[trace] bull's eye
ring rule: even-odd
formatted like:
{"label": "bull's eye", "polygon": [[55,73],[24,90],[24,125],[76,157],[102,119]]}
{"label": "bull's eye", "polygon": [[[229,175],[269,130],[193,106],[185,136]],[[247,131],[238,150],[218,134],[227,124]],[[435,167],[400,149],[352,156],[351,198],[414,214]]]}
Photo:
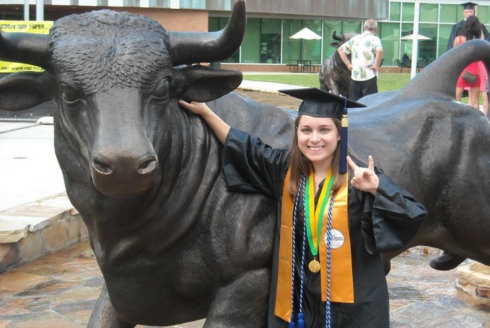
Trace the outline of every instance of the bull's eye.
{"label": "bull's eye", "polygon": [[170,79],[166,78],[162,80],[155,89],[153,93],[153,97],[158,98],[167,98],[169,94],[169,80]]}
{"label": "bull's eye", "polygon": [[80,96],[77,90],[67,84],[62,83],[61,86],[62,97],[64,101],[70,104],[72,104],[76,102],[76,101],[80,99]]}

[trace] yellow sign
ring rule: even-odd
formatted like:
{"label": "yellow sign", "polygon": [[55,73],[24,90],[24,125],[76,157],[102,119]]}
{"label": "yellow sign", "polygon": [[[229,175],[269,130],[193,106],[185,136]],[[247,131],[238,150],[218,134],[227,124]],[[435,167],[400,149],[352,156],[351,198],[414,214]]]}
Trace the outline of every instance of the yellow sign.
{"label": "yellow sign", "polygon": [[[4,32],[23,32],[41,34],[49,34],[49,31],[54,22],[50,21],[4,21],[0,20],[0,29]],[[43,69],[39,67],[25,64],[8,62],[0,61],[0,73],[12,73],[22,71],[43,71]]]}

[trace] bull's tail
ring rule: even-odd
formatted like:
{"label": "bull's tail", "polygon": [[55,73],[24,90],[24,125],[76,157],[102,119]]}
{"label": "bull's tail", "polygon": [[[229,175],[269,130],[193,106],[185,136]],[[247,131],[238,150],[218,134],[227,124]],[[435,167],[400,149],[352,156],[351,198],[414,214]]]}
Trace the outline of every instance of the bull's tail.
{"label": "bull's tail", "polygon": [[431,94],[441,97],[454,99],[455,95],[455,87],[460,74],[466,66],[475,61],[483,61],[488,71],[490,72],[490,42],[483,40],[470,40],[448,51],[428,66],[405,86],[400,92],[400,96],[414,97],[418,97]]}

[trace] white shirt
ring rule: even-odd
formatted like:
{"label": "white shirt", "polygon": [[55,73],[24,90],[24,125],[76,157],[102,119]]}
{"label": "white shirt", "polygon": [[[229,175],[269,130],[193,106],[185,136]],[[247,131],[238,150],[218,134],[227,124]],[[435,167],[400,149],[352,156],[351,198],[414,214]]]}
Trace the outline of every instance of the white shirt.
{"label": "white shirt", "polygon": [[375,57],[378,49],[382,49],[380,38],[365,30],[363,33],[352,38],[341,46],[340,45],[340,50],[347,54],[351,54],[351,61],[352,65],[351,78],[356,81],[365,81],[371,79],[376,76],[375,72],[371,69],[375,63]]}

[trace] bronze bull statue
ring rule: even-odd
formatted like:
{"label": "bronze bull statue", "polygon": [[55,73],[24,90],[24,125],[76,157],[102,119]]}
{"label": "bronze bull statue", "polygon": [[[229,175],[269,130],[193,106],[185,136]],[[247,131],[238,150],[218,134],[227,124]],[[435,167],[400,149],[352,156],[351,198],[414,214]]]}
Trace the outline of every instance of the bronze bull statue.
{"label": "bronze bull statue", "polygon": [[[359,101],[369,106],[364,110],[351,110],[352,119],[349,123],[350,144],[362,157],[371,154],[390,177],[415,195],[428,208],[428,215],[419,231],[406,248],[422,245],[443,249],[446,253],[441,257],[431,262],[431,266],[438,269],[452,269],[468,257],[490,266],[490,222],[487,218],[490,208],[489,198],[486,183],[490,178],[488,171],[490,160],[490,122],[480,111],[454,100],[456,82],[461,71],[471,62],[481,60],[490,68],[490,43],[482,40],[474,40],[447,52],[427,67],[398,92],[382,93],[364,97]],[[386,255],[387,259],[395,257],[398,253]]]}
{"label": "bronze bull statue", "polygon": [[[350,87],[351,76],[351,72],[344,63],[340,57],[337,51],[336,51],[323,62],[319,75],[320,89],[322,90],[329,91],[336,95],[348,96]],[[356,33],[344,33],[343,35],[337,36],[336,31],[333,31],[332,38],[338,41],[329,44],[336,49],[356,35]],[[349,59],[350,55],[348,55]]]}
{"label": "bronze bull statue", "polygon": [[[241,72],[211,69],[194,63],[219,61],[231,56],[240,46],[246,27],[245,1],[239,0],[235,3],[229,23],[222,31],[210,33],[169,32],[148,17],[105,10],[62,18],[55,22],[48,36],[23,33],[0,33],[0,60],[35,64],[45,69],[42,73],[17,73],[0,80],[0,108],[11,111],[26,109],[52,99],[56,105],[54,113],[55,149],[70,200],[80,213],[89,231],[90,243],[104,278],[105,285],[92,313],[88,326],[95,328],[127,328],[137,324],[165,326],[206,318],[205,327],[222,328],[238,327],[261,328],[265,323],[275,203],[264,196],[227,193],[220,163],[220,144],[201,119],[182,111],[177,104],[178,99],[212,101],[234,90],[242,80]],[[276,146],[286,146],[291,138],[293,118],[285,112],[232,95],[210,104],[232,124],[260,135]]]}
{"label": "bronze bull statue", "polygon": [[[37,65],[46,69],[41,73],[17,73],[0,80],[0,109],[13,111],[28,108],[51,99],[55,100],[55,148],[70,200],[80,213],[89,230],[90,242],[106,283],[90,319],[89,327],[126,328],[139,324],[165,326],[206,318],[205,328],[265,327],[265,319],[276,206],[274,202],[262,195],[227,193],[221,169],[220,144],[202,120],[177,106],[177,98],[205,101],[231,125],[261,137],[266,142],[277,147],[287,147],[294,132],[292,116],[280,109],[258,104],[233,93],[222,96],[238,86],[242,74],[192,64],[222,60],[236,51],[244,34],[246,18],[244,1],[237,0],[227,27],[218,33],[185,33],[167,32],[157,23],[143,16],[105,11],[72,16],[56,21],[49,36],[1,33],[0,59]],[[483,59],[490,68],[490,43],[471,41],[446,54],[429,66],[400,92],[373,95],[362,99],[369,107],[350,111],[350,145],[363,157],[371,153],[380,166],[400,184],[417,196],[429,210],[429,215],[410,246],[425,245],[442,248],[458,256],[471,258],[490,265],[486,189],[480,184],[487,181],[488,152],[490,129],[487,119],[474,109],[454,101],[454,86],[459,72],[472,61]]]}

